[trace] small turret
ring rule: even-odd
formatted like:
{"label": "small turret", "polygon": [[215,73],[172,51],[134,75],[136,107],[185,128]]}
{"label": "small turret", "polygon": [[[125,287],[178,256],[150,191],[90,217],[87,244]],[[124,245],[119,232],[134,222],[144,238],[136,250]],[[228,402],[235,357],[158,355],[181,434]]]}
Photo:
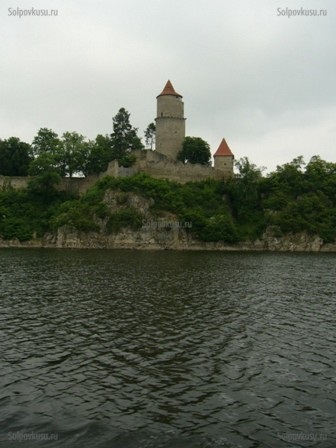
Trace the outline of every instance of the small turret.
{"label": "small turret", "polygon": [[225,139],[223,138],[217,150],[214,155],[214,168],[223,172],[225,178],[231,177],[233,176],[233,172],[234,156]]}

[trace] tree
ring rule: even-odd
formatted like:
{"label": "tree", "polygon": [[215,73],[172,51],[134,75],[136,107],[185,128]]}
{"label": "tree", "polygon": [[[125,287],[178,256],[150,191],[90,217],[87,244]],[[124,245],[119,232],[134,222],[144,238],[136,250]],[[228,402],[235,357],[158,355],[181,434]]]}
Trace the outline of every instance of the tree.
{"label": "tree", "polygon": [[[314,183],[319,182],[325,184],[331,180],[335,181],[336,169],[336,163],[328,162],[322,160],[320,156],[313,156],[309,162],[306,166],[305,173],[305,177],[309,182],[314,189],[315,187]],[[323,179],[323,182],[320,180]]]}
{"label": "tree", "polygon": [[85,175],[96,174],[103,172],[107,170],[108,164],[113,158],[113,154],[112,141],[109,135],[103,135],[99,134],[94,141],[89,141],[89,155],[85,166],[83,172]]}
{"label": "tree", "polygon": [[188,163],[206,165],[210,165],[211,155],[209,144],[202,139],[198,137],[186,137],[183,142],[183,146],[181,151],[177,154],[177,160],[181,161],[184,163]]}
{"label": "tree", "polygon": [[46,128],[41,128],[37,134],[34,138],[32,143],[33,153],[34,156],[37,157],[42,154],[47,153],[53,155],[57,154],[61,143],[58,137],[57,133],[56,133],[50,129]]}
{"label": "tree", "polygon": [[56,171],[48,168],[44,171],[40,171],[38,175],[33,177],[28,183],[28,187],[29,191],[36,195],[40,195],[44,200],[49,201],[53,197],[57,195],[57,185],[61,182],[61,178],[60,174]]}
{"label": "tree", "polygon": [[155,145],[156,129],[155,123],[153,122],[147,126],[147,127],[144,134],[145,134],[145,141],[147,148],[148,149],[152,150],[154,145]]}
{"label": "tree", "polygon": [[248,158],[244,157],[235,162],[235,165],[238,170],[238,174],[227,182],[225,186],[226,189],[229,194],[231,209],[234,217],[238,223],[245,226],[244,233],[250,237],[254,238],[260,231],[260,229],[263,225],[263,215],[261,201],[261,194],[262,174],[263,168],[258,168],[255,164],[250,162]]}
{"label": "tree", "polygon": [[141,140],[137,135],[138,129],[133,127],[130,123],[129,119],[131,114],[122,107],[113,119],[113,132],[111,135],[111,140],[113,153],[112,155],[113,159],[117,159],[121,163],[123,159],[130,151],[137,150],[143,149],[143,143],[142,145]]}
{"label": "tree", "polygon": [[37,176],[41,174],[46,174],[57,173],[60,177],[62,174],[59,161],[61,142],[56,133],[50,129],[45,128],[41,128],[33,140],[32,144],[34,159],[30,164],[29,169],[29,174],[33,176]]}
{"label": "tree", "polygon": [[328,196],[332,201],[335,207],[336,205],[336,163],[328,162],[324,161],[318,156],[313,156],[308,163],[304,174],[304,178],[306,183],[306,187],[313,191],[317,193],[319,192],[324,194]]}
{"label": "tree", "polygon": [[36,176],[42,173],[49,172],[51,171],[56,172],[60,175],[60,170],[57,162],[54,155],[47,153],[42,153],[37,157],[33,160],[31,162],[29,166],[29,174],[32,176]]}
{"label": "tree", "polygon": [[294,199],[301,195],[306,189],[306,185],[304,177],[303,168],[305,164],[302,155],[293,159],[290,163],[286,163],[281,166],[277,166],[277,170],[269,175],[265,184],[269,186],[273,192],[276,191],[280,192]]}
{"label": "tree", "polygon": [[90,142],[86,141],[84,136],[75,132],[64,132],[60,140],[56,133],[51,130],[46,128],[41,128],[33,141],[33,150],[35,158],[30,165],[29,171],[31,175],[36,175],[54,172],[63,177],[67,176],[72,177],[76,173],[84,173],[86,168],[91,148]]}
{"label": "tree", "polygon": [[238,170],[238,172],[237,177],[245,180],[249,182],[255,181],[259,181],[262,177],[262,173],[265,169],[265,167],[260,167],[262,168],[257,167],[254,163],[251,163],[247,157],[243,157],[235,162],[235,166]]}
{"label": "tree", "polygon": [[27,176],[28,172],[28,168],[30,163],[32,159],[32,150],[30,145],[24,142],[20,141],[20,139],[16,137],[11,137],[6,140],[0,141],[0,175],[9,176]]}
{"label": "tree", "polygon": [[86,164],[89,157],[90,146],[88,142],[86,141],[84,136],[75,132],[65,132],[62,136],[61,145],[60,145],[58,154],[56,155],[61,171],[61,175],[66,176],[73,177],[74,173],[82,173],[85,169]]}

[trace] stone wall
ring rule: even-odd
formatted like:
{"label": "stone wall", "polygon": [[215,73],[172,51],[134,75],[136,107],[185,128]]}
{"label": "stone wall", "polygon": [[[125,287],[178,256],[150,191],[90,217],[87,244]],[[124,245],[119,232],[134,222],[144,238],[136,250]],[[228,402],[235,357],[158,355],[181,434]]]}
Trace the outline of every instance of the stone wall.
{"label": "stone wall", "polygon": [[14,177],[16,176],[10,177],[0,175],[0,188],[6,188],[23,189],[27,188],[29,180],[32,178],[28,177]]}
{"label": "stone wall", "polygon": [[59,184],[57,188],[62,191],[67,191],[72,193],[81,195],[83,194],[91,187],[97,182],[100,177],[101,176],[95,175],[96,176],[92,175],[93,176],[88,176],[84,178],[66,178],[62,179],[60,184]]}
{"label": "stone wall", "polygon": [[[223,180],[224,176],[223,172],[212,167],[196,164],[185,164],[181,162],[174,161],[161,154],[156,151],[144,150],[144,151],[135,151],[136,161],[133,167],[129,170],[130,175],[139,172],[143,172],[155,178],[162,179],[166,179],[182,183],[205,180],[210,178],[214,179]],[[116,177],[124,175],[128,175],[124,172],[125,168],[119,168],[117,162],[114,161],[110,163],[106,174],[108,174]]]}
{"label": "stone wall", "polygon": [[[62,191],[67,191],[72,192],[76,194],[83,194],[92,186],[96,183],[100,176],[89,176],[85,178],[63,178],[56,188]],[[0,176],[0,188],[5,188],[23,189],[27,188],[28,184],[32,177],[14,177]]]}
{"label": "stone wall", "polygon": [[[185,164],[181,162],[174,161],[163,155],[155,151],[147,150],[135,151],[136,161],[132,167],[120,167],[117,161],[113,161],[109,163],[107,171],[98,175],[94,175],[83,178],[64,178],[58,186],[58,190],[63,190],[75,193],[80,195],[85,193],[88,189],[96,183],[98,179],[107,175],[115,177],[123,177],[130,176],[139,172],[143,172],[157,179],[166,179],[180,183],[192,182],[210,179],[223,180],[228,177],[222,171],[209,166],[205,166],[196,164]],[[11,187],[17,189],[26,188],[32,177],[10,177],[0,176],[0,188],[6,188]]]}
{"label": "stone wall", "polygon": [[146,153],[141,155],[138,160],[139,168],[153,177],[164,178],[182,183],[185,183],[191,181],[199,181],[211,178],[220,180],[224,179],[223,172],[217,170],[210,166],[206,166],[198,164],[183,164],[185,163],[170,160],[153,151],[146,151]]}

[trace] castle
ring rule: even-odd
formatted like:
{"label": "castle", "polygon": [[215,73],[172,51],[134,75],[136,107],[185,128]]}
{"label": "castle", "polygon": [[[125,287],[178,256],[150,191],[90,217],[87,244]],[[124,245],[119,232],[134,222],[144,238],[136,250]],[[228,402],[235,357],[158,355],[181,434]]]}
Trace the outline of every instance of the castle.
{"label": "castle", "polygon": [[156,178],[167,179],[182,183],[204,180],[210,178],[220,180],[225,180],[229,178],[233,175],[234,156],[224,138],[223,139],[214,155],[214,167],[197,164],[185,163],[176,160],[178,154],[182,147],[185,136],[185,129],[184,104],[182,100],[182,95],[176,92],[169,79],[161,92],[157,97],[157,111],[155,120],[156,124],[156,141],[155,150],[133,151],[136,158],[134,165],[129,168],[120,167],[117,161],[110,162],[106,173],[115,177],[131,175],[137,172],[144,172]]}
{"label": "castle", "polygon": [[[176,160],[177,155],[182,148],[183,141],[185,137],[185,129],[184,104],[182,100],[182,95],[176,92],[169,79],[162,92],[157,97],[156,135],[156,152],[163,154],[172,160]],[[225,178],[232,176],[233,172],[233,168],[234,156],[224,138],[214,155],[214,169],[222,172]]]}
{"label": "castle", "polygon": [[[209,179],[226,180],[233,175],[234,156],[224,138],[223,139],[214,155],[214,167],[197,164],[185,163],[176,160],[177,154],[182,148],[185,132],[184,104],[182,100],[182,95],[176,92],[171,82],[168,80],[163,90],[157,97],[156,136],[156,145],[155,150],[149,150],[133,151],[135,158],[134,164],[127,168],[119,165],[117,160],[113,160],[109,164],[106,172],[84,178],[64,178],[59,188],[81,194],[85,193],[99,178],[108,175],[119,177],[129,176],[139,172],[143,172],[155,178],[166,179],[180,183],[193,182]],[[0,176],[0,188],[4,186],[11,186],[15,188],[25,188],[30,178],[24,177],[8,177]]]}

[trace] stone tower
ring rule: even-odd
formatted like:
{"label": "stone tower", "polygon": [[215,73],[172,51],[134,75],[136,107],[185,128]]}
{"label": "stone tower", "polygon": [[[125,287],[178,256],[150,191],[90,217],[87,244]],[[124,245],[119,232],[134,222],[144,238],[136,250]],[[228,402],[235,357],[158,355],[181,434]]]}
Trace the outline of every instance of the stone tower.
{"label": "stone tower", "polygon": [[233,177],[233,172],[234,156],[224,138],[223,137],[222,141],[214,155],[214,168],[223,172],[224,178]]}
{"label": "stone tower", "polygon": [[175,160],[178,153],[182,148],[183,141],[185,137],[184,103],[182,101],[182,96],[175,91],[170,81],[168,80],[162,92],[157,97],[157,116],[155,120],[156,122],[156,151],[170,158]]}

